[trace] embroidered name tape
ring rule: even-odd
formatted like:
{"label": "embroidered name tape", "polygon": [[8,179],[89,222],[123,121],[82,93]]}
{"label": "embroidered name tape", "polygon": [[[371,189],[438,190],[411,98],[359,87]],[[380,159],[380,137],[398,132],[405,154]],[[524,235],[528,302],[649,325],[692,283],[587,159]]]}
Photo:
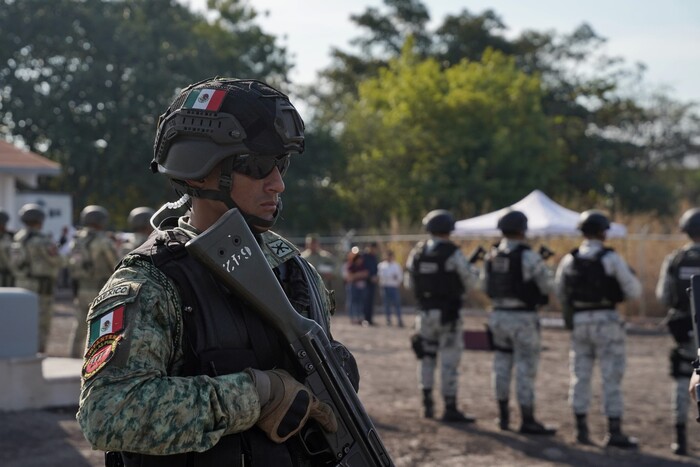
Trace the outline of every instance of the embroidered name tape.
{"label": "embroidered name tape", "polygon": [[124,284],[114,287],[113,287],[102,293],[95,298],[92,303],[92,308],[99,304],[111,298],[119,296],[128,296],[131,291],[130,284]]}

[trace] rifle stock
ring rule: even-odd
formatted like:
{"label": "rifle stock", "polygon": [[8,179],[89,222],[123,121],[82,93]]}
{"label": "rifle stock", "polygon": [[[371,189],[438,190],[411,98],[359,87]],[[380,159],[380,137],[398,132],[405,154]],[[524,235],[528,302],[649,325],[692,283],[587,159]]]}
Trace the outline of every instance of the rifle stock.
{"label": "rifle stock", "polygon": [[[698,329],[700,317],[699,312],[700,314],[700,275],[692,275],[690,282],[689,295],[691,307],[691,314],[695,341],[698,352],[694,365],[696,374],[700,374],[700,367],[698,363],[700,360],[700,336],[698,333]],[[695,385],[695,391],[698,413],[696,421],[700,423],[700,385]]]}
{"label": "rifle stock", "polygon": [[370,466],[390,466],[394,465],[378,434],[338,360],[325,333],[319,324],[300,315],[292,306],[276,278],[256,240],[239,211],[232,208],[207,230],[186,244],[186,249],[228,288],[246,300],[265,320],[282,334],[289,345],[290,352],[304,377],[304,383],[317,398],[331,406],[338,422],[338,432],[329,434],[311,422],[300,432],[299,439],[310,456],[326,465],[334,465],[351,467]]}

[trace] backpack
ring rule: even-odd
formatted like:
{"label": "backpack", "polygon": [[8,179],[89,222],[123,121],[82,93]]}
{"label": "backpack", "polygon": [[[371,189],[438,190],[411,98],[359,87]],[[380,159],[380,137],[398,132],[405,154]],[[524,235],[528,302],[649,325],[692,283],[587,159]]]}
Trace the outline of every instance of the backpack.
{"label": "backpack", "polygon": [[74,237],[68,259],[68,268],[72,278],[78,280],[93,277],[94,273],[94,265],[89,247],[91,243],[95,238],[95,234],[91,232],[86,234],[80,233]]}

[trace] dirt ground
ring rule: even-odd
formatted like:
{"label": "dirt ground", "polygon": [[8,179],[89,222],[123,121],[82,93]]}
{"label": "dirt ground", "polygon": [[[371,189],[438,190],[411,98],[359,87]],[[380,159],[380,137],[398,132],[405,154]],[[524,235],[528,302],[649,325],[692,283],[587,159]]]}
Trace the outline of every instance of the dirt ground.
{"label": "dirt ground", "polygon": [[[559,432],[553,437],[522,436],[515,431],[500,431],[495,424],[497,409],[492,393],[490,378],[492,356],[491,352],[465,350],[461,362],[458,401],[461,408],[479,419],[472,425],[447,424],[421,418],[419,391],[416,384],[416,361],[409,347],[413,315],[407,309],[405,329],[386,326],[381,315],[373,327],[353,326],[342,312],[334,318],[333,331],[335,338],[345,343],[356,356],[361,371],[360,396],[397,467],[420,466],[669,466],[700,465],[700,425],[694,421],[694,406],[688,420],[690,456],[674,456],[669,447],[674,437],[671,403],[672,380],[668,374],[668,351],[671,346],[670,337],[654,326],[631,323],[628,336],[628,368],[624,382],[625,406],[624,431],[640,439],[640,449],[636,452],[602,447],[600,441],[605,433],[606,421],[600,410],[601,394],[598,369],[594,380],[593,405],[589,418],[590,430],[596,446],[578,446],[574,440],[573,416],[567,402],[569,333],[563,329],[543,326],[543,350],[537,382],[537,416],[544,422],[558,426]],[[83,438],[74,418],[75,408],[0,413],[0,465],[7,467],[69,466],[86,467],[103,465],[102,454],[92,450]],[[72,309],[64,296],[60,299],[56,311],[49,350],[50,355],[65,356],[68,351],[67,337],[72,321]],[[481,330],[486,320],[485,312],[473,311],[465,314],[465,329]],[[518,429],[519,415],[512,401],[512,428]],[[437,416],[441,414],[443,405],[437,404]]]}

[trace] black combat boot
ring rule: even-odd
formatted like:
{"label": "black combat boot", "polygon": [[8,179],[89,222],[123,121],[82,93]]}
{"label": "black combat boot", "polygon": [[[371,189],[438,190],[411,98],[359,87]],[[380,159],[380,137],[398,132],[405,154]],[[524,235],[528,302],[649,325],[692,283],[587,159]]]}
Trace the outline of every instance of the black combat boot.
{"label": "black combat boot", "polygon": [[445,411],[441,420],[444,422],[472,423],[476,421],[474,417],[466,415],[457,409],[456,404],[456,396],[444,396],[445,404]]}
{"label": "black combat boot", "polygon": [[676,442],[671,445],[674,454],[679,455],[687,455],[686,429],[686,424],[675,424],[676,432]]}
{"label": "black combat boot", "polygon": [[432,389],[423,389],[423,408],[424,410],[423,414],[424,418],[434,418],[434,405],[432,395]]}
{"label": "black combat boot", "polygon": [[509,429],[509,400],[499,400],[498,403],[499,412],[498,425],[500,429],[505,431]]}
{"label": "black combat boot", "polygon": [[589,445],[592,444],[590,440],[588,427],[587,422],[587,414],[575,414],[576,420],[576,441],[581,444]]}
{"label": "black combat boot", "polygon": [[524,434],[543,435],[553,435],[556,433],[556,429],[542,424],[534,418],[534,410],[532,406],[521,406],[522,423],[519,432]]}
{"label": "black combat boot", "polygon": [[605,446],[610,447],[610,446],[628,449],[636,449],[638,446],[638,441],[636,438],[625,435],[621,430],[621,419],[618,417],[609,417],[608,421],[609,425],[609,430],[605,437],[604,442]]}

